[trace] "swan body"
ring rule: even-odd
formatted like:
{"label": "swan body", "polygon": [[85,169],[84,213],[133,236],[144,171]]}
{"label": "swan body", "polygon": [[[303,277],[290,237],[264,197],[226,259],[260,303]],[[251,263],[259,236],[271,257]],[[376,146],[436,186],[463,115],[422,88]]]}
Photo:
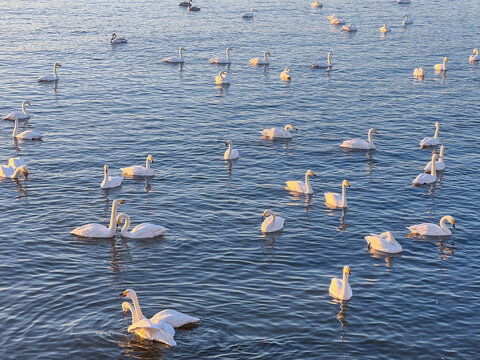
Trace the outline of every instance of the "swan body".
{"label": "swan body", "polygon": [[454,219],[451,215],[447,215],[442,217],[440,221],[440,226],[432,223],[426,223],[418,224],[407,227],[412,233],[425,236],[448,236],[452,234],[451,229],[447,228],[445,222],[449,221],[455,229]]}
{"label": "swan body", "polygon": [[196,11],[200,11],[200,8],[191,4],[189,4],[187,10],[189,11],[187,12]]}
{"label": "swan body", "polygon": [[413,76],[419,79],[423,79],[424,75],[423,68],[415,68],[413,72]]}
{"label": "swan body", "polygon": [[392,30],[386,25],[388,24],[384,24],[380,29],[380,32],[385,33],[389,32]]}
{"label": "swan body", "polygon": [[348,282],[348,276],[351,275],[349,266],[344,266],[343,271],[343,279],[341,280],[337,278],[332,278],[331,283],[329,288],[329,292],[332,297],[342,300],[349,300],[353,294],[350,286]]}
{"label": "swan body", "polygon": [[427,137],[421,140],[420,145],[421,148],[436,146],[440,143],[439,140],[438,136],[439,128],[439,123],[437,122],[436,121],[435,126],[436,130],[435,131],[434,137]]}
{"label": "swan body", "polygon": [[8,162],[8,166],[10,166],[14,168],[14,169],[19,167],[22,166],[26,166],[26,164],[24,160],[20,157],[12,157],[14,158],[10,158]]}
{"label": "swan body", "polygon": [[187,7],[191,4],[192,0],[187,1],[189,2],[185,1],[183,1],[178,4],[179,6],[183,7]]}
{"label": "swan body", "polygon": [[263,58],[253,58],[249,60],[250,64],[253,65],[269,65],[269,60],[267,59],[267,55],[269,56],[271,55],[270,52],[264,52],[264,54]]}
{"label": "swan body", "polygon": [[112,33],[110,41],[111,44],[119,44],[126,43],[129,41],[125,38],[118,38],[116,34],[117,33]]}
{"label": "swan body", "polygon": [[229,51],[234,49],[227,47],[226,50],[226,58],[218,57],[220,58],[213,58],[208,61],[212,64],[231,64],[231,60],[229,56]]}
{"label": "swan body", "polygon": [[17,179],[20,174],[21,174],[26,178],[28,175],[28,171],[26,165],[22,165],[16,168],[12,166],[8,166],[0,165],[0,178],[6,178]]}
{"label": "swan body", "polygon": [[251,7],[250,12],[244,13],[242,16],[242,18],[253,18],[253,15],[254,9],[252,8]]}
{"label": "swan body", "polygon": [[349,24],[342,26],[342,29],[340,30],[347,32],[356,32],[358,30],[355,24]]}
{"label": "swan body", "polygon": [[476,62],[480,60],[480,56],[478,51],[475,47],[475,49],[473,49],[473,54],[475,55],[470,55],[469,57],[469,61],[472,62]]}
{"label": "swan body", "polygon": [[331,52],[329,52],[327,56],[327,60],[326,61],[324,60],[317,61],[312,64],[312,68],[329,68],[332,66],[331,61],[331,56],[334,54]]}
{"label": "swan body", "polygon": [[232,142],[229,140],[228,139],[225,146],[228,146],[228,148],[225,152],[224,155],[224,159],[227,160],[232,160],[237,159],[239,158],[239,154],[238,150],[232,148]]}
{"label": "swan body", "polygon": [[323,4],[319,2],[319,0],[314,1],[316,2],[311,3],[311,6],[317,8],[322,8],[323,6]]}
{"label": "swan body", "polygon": [[76,228],[70,232],[70,234],[82,237],[95,238],[110,238],[114,237],[116,228],[116,221],[117,210],[119,205],[124,203],[124,200],[114,200],[112,204],[111,216],[110,220],[110,224],[108,228],[103,225],[95,223],[87,224]]}
{"label": "swan body", "polygon": [[346,186],[350,187],[350,186],[347,180],[343,180],[342,185],[342,193],[341,195],[337,193],[330,193],[326,192],[324,193],[325,199],[326,204],[333,207],[342,208],[346,208],[348,207],[347,203],[346,194]]}
{"label": "swan body", "polygon": [[[439,160],[435,162],[434,169],[435,167],[436,171],[442,171],[445,169],[445,165],[443,157],[444,151],[444,146],[443,144],[440,148],[440,153],[438,158]],[[425,172],[427,173],[431,173],[432,169],[431,170],[432,164],[431,160],[430,162],[428,162],[424,169]]]}
{"label": "swan body", "polygon": [[331,24],[338,25],[344,25],[346,23],[344,19],[343,19],[336,16],[338,15],[334,14],[330,16],[329,15],[328,20],[329,20]]}
{"label": "swan body", "polygon": [[57,75],[57,70],[56,72],[57,67],[61,67],[61,64],[57,63],[55,63],[53,69],[53,75],[47,75],[39,77],[38,80],[40,82],[51,82],[56,81],[59,79]]}
{"label": "swan body", "polygon": [[291,76],[290,73],[291,71],[287,66],[282,72],[280,75],[280,78],[285,81],[287,81],[291,80]]}
{"label": "swan body", "polygon": [[283,229],[284,225],[285,219],[281,217],[277,217],[273,211],[266,209],[262,215],[262,219],[265,218],[261,226],[261,231],[265,233],[269,233],[278,231],[282,229]]}
{"label": "swan body", "polygon": [[185,51],[185,48],[181,47],[179,49],[179,54],[178,58],[177,56],[168,57],[163,59],[162,62],[169,63],[184,63],[183,54],[182,52]]}
{"label": "swan body", "polygon": [[123,181],[123,177],[113,177],[109,176],[108,170],[108,166],[104,164],[104,178],[100,185],[101,188],[104,189],[114,188],[117,187],[121,185]]}
{"label": "swan body", "polygon": [[14,112],[7,114],[4,118],[3,116],[3,120],[16,120],[14,119],[22,120],[26,120],[30,118],[31,116],[29,112],[25,110],[25,105],[27,105],[31,106],[31,105],[30,101],[26,100],[23,100],[22,103],[22,112]]}
{"label": "swan body", "polygon": [[15,122],[14,129],[12,133],[12,137],[17,139],[24,140],[41,140],[42,138],[42,134],[36,131],[32,130],[26,130],[22,132],[19,134],[17,134],[18,126],[18,120],[16,117],[14,120]]}
{"label": "swan body", "polygon": [[130,224],[130,218],[128,214],[121,212],[117,217],[117,226],[120,226],[122,222],[125,222],[121,230],[121,236],[127,238],[145,239],[154,238],[163,235],[168,229],[162,226],[149,223],[142,223],[134,227],[130,232],[128,231]]}
{"label": "swan body", "polygon": [[385,253],[399,253],[403,251],[402,247],[396,240],[391,232],[389,231],[380,234],[371,234],[368,236],[364,236],[369,248]]}
{"label": "swan body", "polygon": [[152,168],[150,167],[150,163],[154,163],[152,155],[148,155],[145,167],[144,167],[140,165],[134,165],[129,167],[121,168],[122,173],[126,175],[133,176],[153,176],[154,172]]}
{"label": "swan body", "polygon": [[309,176],[316,176],[316,174],[311,170],[307,170],[305,174],[305,180],[304,182],[300,181],[287,181],[286,184],[286,189],[292,191],[305,194],[311,194],[313,193],[313,189],[310,184],[309,180]]}
{"label": "swan body", "polygon": [[403,19],[404,19],[402,22],[402,23],[404,26],[409,25],[413,23],[413,19],[410,18],[409,19],[407,15],[403,15]]}
{"label": "swan body", "polygon": [[215,78],[215,83],[218,84],[230,84],[230,76],[227,72],[223,71],[220,71],[218,75]]}
{"label": "swan body", "polygon": [[290,131],[291,130],[299,131],[298,130],[289,124],[287,124],[284,128],[284,129],[279,128],[275,128],[265,129],[261,131],[262,136],[265,137],[273,139],[291,139],[293,135]]}
{"label": "swan body", "polygon": [[446,64],[448,61],[449,60],[445,57],[442,64],[436,64],[434,65],[434,69],[437,71],[443,71],[443,72],[447,71]]}
{"label": "swan body", "polygon": [[378,134],[378,132],[373,128],[371,128],[368,133],[368,141],[366,141],[362,139],[357,139],[345,140],[341,145],[340,143],[340,147],[345,148],[354,149],[369,150],[373,150],[375,149],[375,145],[373,141],[373,138],[372,133]]}
{"label": "swan body", "polygon": [[425,173],[423,172],[418,175],[412,182],[414,186],[433,183],[437,180],[436,170],[435,166],[436,160],[435,162],[436,157],[436,153],[435,152],[432,156],[431,164],[432,164],[431,170],[431,174]]}

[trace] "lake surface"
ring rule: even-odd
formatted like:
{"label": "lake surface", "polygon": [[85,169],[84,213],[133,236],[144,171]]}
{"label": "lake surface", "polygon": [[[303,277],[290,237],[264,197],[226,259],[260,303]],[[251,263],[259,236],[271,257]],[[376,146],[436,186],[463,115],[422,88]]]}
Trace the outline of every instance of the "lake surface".
{"label": "lake surface", "polygon": [[[22,156],[29,166],[29,179],[0,181],[0,286],[4,295],[0,309],[1,359],[105,359],[329,359],[457,359],[478,357],[480,325],[480,263],[478,259],[480,186],[478,176],[480,68],[467,62],[473,48],[479,46],[478,1],[416,1],[407,7],[392,1],[325,1],[323,10],[311,9],[308,1],[199,1],[200,13],[189,13],[174,1],[38,1],[2,1],[0,44],[0,114],[19,109],[23,98],[30,100],[32,117],[26,126],[44,133],[44,142],[14,142],[11,137],[13,122],[1,121],[0,163],[5,164],[11,156]],[[130,287],[136,290],[145,315],[150,316],[168,307],[202,318],[198,326],[176,331],[177,348],[146,341],[126,332],[131,318],[123,319],[119,293]],[[133,224],[153,222],[170,228],[163,238],[151,240],[122,240],[118,231],[114,240],[77,239],[68,234],[74,227],[91,222],[108,224],[112,200],[125,199],[119,210],[129,213]],[[431,158],[431,149],[419,149],[419,140],[434,134],[434,122],[440,122],[440,137],[445,146],[446,169],[435,186],[411,187],[411,181]],[[100,190],[104,163],[117,175],[124,166],[144,163],[149,153],[155,158],[153,179],[126,179],[120,189]],[[457,227],[448,239],[407,238],[406,226],[424,222],[436,223],[444,215],[454,215]],[[363,236],[391,230],[404,249],[400,257],[370,254]],[[328,291],[331,277],[340,277],[343,265],[350,265],[353,297],[347,304],[332,300]],[[223,55],[226,45],[232,46],[231,87],[216,88],[213,77],[224,67],[208,64],[209,58]],[[366,136],[369,127],[377,128],[375,153],[342,151],[337,145],[344,139]],[[289,123],[301,129],[290,143],[261,140],[260,130]],[[324,205],[323,191],[339,191],[343,178],[349,181],[347,212],[330,209]],[[313,196],[294,195],[283,188],[285,180],[302,180],[307,169],[315,171]],[[261,235],[261,215],[268,207],[287,220],[281,234]],[[358,25],[357,34],[345,34],[326,20],[333,12]],[[54,62],[60,62],[58,85],[38,83],[36,77],[50,73]],[[177,54],[179,45],[185,47],[185,66],[162,64],[161,58]],[[334,51],[332,71],[310,68],[312,61],[326,58],[327,51]],[[222,159],[227,138],[240,152],[240,160],[229,163]],[[267,68],[250,66],[247,59],[260,56],[270,50],[272,64]],[[128,44],[112,47],[108,40],[112,32],[128,38]],[[435,74],[432,67],[449,58],[447,75]],[[282,82],[278,76],[286,65],[292,68],[292,82]],[[424,67],[426,79],[417,82],[411,75],[415,67]],[[405,28],[400,25],[405,12],[414,19],[414,24]],[[253,5],[256,11],[252,22],[240,18]],[[393,30],[383,37],[378,28],[386,22]]]}

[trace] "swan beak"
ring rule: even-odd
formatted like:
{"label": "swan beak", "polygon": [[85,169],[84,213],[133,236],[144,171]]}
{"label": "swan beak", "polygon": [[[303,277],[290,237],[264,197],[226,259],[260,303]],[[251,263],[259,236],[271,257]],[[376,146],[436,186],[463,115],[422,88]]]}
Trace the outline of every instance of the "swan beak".
{"label": "swan beak", "polygon": [[119,220],[116,221],[118,227],[119,225],[120,227],[120,223],[121,224]]}
{"label": "swan beak", "polygon": [[120,205],[121,204],[123,204],[127,201],[125,200],[119,200]]}
{"label": "swan beak", "polygon": [[375,135],[376,134],[379,134],[378,131],[374,130]]}
{"label": "swan beak", "polygon": [[349,183],[347,182],[346,181],[346,186],[351,187]]}
{"label": "swan beak", "polygon": [[127,312],[125,309],[123,312],[123,316],[126,316]]}
{"label": "swan beak", "polygon": [[23,172],[26,178],[28,175],[28,170],[25,169]]}
{"label": "swan beak", "polygon": [[264,212],[261,218],[263,219],[266,215],[265,212]]}
{"label": "swan beak", "polygon": [[351,274],[351,273],[350,269],[347,269],[347,272],[350,276]]}
{"label": "swan beak", "polygon": [[228,141],[225,145],[225,147],[228,147]]}
{"label": "swan beak", "polygon": [[316,175],[313,171],[312,174],[313,176],[317,176]]}
{"label": "swan beak", "polygon": [[122,297],[126,297],[127,293],[127,290],[125,291],[118,296]]}
{"label": "swan beak", "polygon": [[454,228],[455,228],[455,225],[453,220],[451,223]]}

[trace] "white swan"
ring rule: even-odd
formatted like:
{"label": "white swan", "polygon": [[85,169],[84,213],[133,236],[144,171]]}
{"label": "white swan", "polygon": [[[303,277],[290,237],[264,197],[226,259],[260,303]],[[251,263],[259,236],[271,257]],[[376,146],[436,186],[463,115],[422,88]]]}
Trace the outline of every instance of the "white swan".
{"label": "white swan", "polygon": [[107,165],[104,165],[104,178],[100,185],[101,189],[107,189],[117,187],[121,185],[123,181],[123,177],[113,177],[109,176],[108,167]]}
{"label": "white swan", "polygon": [[[156,323],[158,321],[162,321],[168,324],[174,328],[181,327],[188,324],[192,324],[196,323],[200,321],[200,319],[171,309],[166,309],[155,314],[150,320],[151,322]],[[142,312],[139,304],[137,295],[135,291],[131,289],[128,289],[122,293],[120,297],[125,297],[130,298],[133,302],[135,309],[136,314],[138,318],[145,318]]]}
{"label": "white swan", "polygon": [[384,34],[391,31],[391,29],[386,25],[388,24],[384,24],[380,29],[380,32],[384,33]]}
{"label": "white swan", "polygon": [[175,56],[169,57],[163,59],[162,62],[171,63],[184,63],[183,54],[182,52],[186,50],[185,48],[181,47],[179,49],[179,57]]}
{"label": "white swan", "polygon": [[26,166],[26,162],[20,157],[11,157],[13,158],[9,158],[8,165],[9,166],[13,167],[14,169],[21,166]]}
{"label": "white swan", "polygon": [[423,79],[424,77],[424,75],[423,68],[415,68],[413,72],[413,76],[419,79]]}
{"label": "white swan", "polygon": [[287,81],[291,80],[291,75],[290,73],[291,71],[292,70],[287,67],[281,72],[280,77],[282,80]]}
{"label": "white swan", "polygon": [[358,30],[355,24],[346,24],[348,25],[343,25],[341,30],[345,32],[356,32]]}
{"label": "white swan", "polygon": [[266,129],[262,130],[261,133],[263,137],[274,139],[291,139],[293,135],[290,131],[291,130],[299,131],[298,130],[289,124],[286,125],[285,125],[284,129],[273,127],[275,128]]}
{"label": "white swan", "polygon": [[338,15],[334,14],[330,16],[329,15],[328,20],[329,20],[331,24],[338,25],[343,25],[345,24],[345,20],[341,18],[340,18],[336,16]]}
{"label": "white swan", "polygon": [[149,223],[142,223],[134,227],[130,232],[128,231],[130,224],[130,218],[128,214],[121,212],[117,217],[117,226],[120,226],[122,222],[125,222],[121,230],[121,236],[126,238],[147,239],[157,237],[163,235],[168,229],[162,226]]}
{"label": "white swan", "polygon": [[117,44],[126,43],[129,41],[125,38],[121,38],[117,37],[116,33],[112,33],[110,41],[111,44]]}
{"label": "white swan", "polygon": [[299,181],[286,181],[286,189],[289,190],[300,193],[307,194],[312,194],[313,190],[310,184],[309,180],[309,176],[316,176],[316,174],[311,170],[307,170],[305,174],[305,182]]}
{"label": "white swan", "polygon": [[314,1],[316,2],[311,3],[311,6],[317,8],[322,8],[323,6],[323,4],[319,2],[319,0]]}
{"label": "white swan", "polygon": [[437,71],[443,71],[443,72],[447,71],[446,64],[448,60],[446,57],[445,57],[442,64],[436,64],[434,65],[434,69]]}
{"label": "white swan", "polygon": [[135,176],[153,176],[154,174],[154,170],[150,167],[150,163],[154,163],[153,157],[150,155],[147,156],[145,168],[144,166],[138,165],[134,165],[129,167],[121,168],[122,173],[126,175]]}
{"label": "white swan", "polygon": [[253,58],[249,60],[250,64],[253,65],[269,65],[269,60],[267,59],[267,55],[270,56],[271,56],[270,52],[264,52],[264,54],[263,58]]}
{"label": "white swan", "polygon": [[436,161],[435,161],[437,154],[433,152],[432,156],[431,165],[432,163],[431,170],[431,174],[430,174],[423,172],[418,175],[412,182],[414,186],[433,183],[437,180],[436,169]]}
{"label": "white swan", "polygon": [[42,138],[42,134],[36,131],[32,130],[26,130],[22,132],[19,134],[17,134],[18,126],[18,120],[16,117],[14,120],[15,122],[14,129],[12,133],[12,137],[15,138],[23,140],[41,140]]}
{"label": "white swan", "polygon": [[333,55],[333,52],[328,52],[327,59],[326,61],[324,60],[317,61],[312,64],[312,68],[329,68],[332,66],[331,61],[331,55]]}
{"label": "white swan", "polygon": [[18,166],[20,167],[15,168],[11,166],[0,165],[0,178],[9,178],[16,179],[21,174],[26,178],[28,175],[28,171],[26,166],[24,165]]}
{"label": "white swan", "polygon": [[284,218],[276,216],[274,212],[268,209],[266,210],[265,210],[262,216],[262,219],[265,218],[261,226],[261,231],[265,233],[269,233],[278,231],[282,229],[283,229],[285,220]]}
{"label": "white swan", "polygon": [[348,282],[348,277],[351,273],[349,266],[343,266],[343,279],[341,280],[337,278],[332,278],[331,283],[329,288],[329,292],[332,297],[342,300],[349,300],[353,294],[350,286]]}
{"label": "white swan", "polygon": [[368,141],[361,139],[355,138],[357,139],[345,140],[342,144],[338,145],[343,148],[356,149],[369,150],[373,150],[376,148],[373,139],[372,133],[378,134],[378,132],[373,128],[371,128],[368,132]]}
{"label": "white swan", "polygon": [[253,18],[253,14],[254,10],[252,7],[250,10],[250,12],[244,13],[242,16],[242,18]]}
{"label": "white swan", "polygon": [[21,109],[22,107],[22,112],[14,112],[7,114],[4,118],[3,116],[3,120],[12,120],[16,119],[21,120],[26,120],[30,118],[31,116],[29,112],[25,110],[25,105],[27,105],[31,106],[31,105],[30,101],[26,100],[24,100],[23,99]]}
{"label": "white swan", "polygon": [[475,49],[473,49],[473,54],[475,55],[470,55],[469,57],[469,61],[471,62],[475,62],[480,60],[480,56],[478,51],[475,47]]}
{"label": "white swan", "polygon": [[217,58],[212,58],[208,61],[212,64],[231,64],[231,60],[229,56],[229,51],[234,49],[226,46],[226,58],[219,57]]}
{"label": "white swan", "polygon": [[397,0],[397,3],[402,4],[410,4],[411,2],[411,0]]}
{"label": "white swan", "polygon": [[435,122],[435,126],[436,130],[435,129],[434,137],[427,137],[421,140],[420,145],[421,148],[429,147],[433,146],[437,146],[440,142],[439,141],[438,135],[439,129],[439,123],[437,122]]}
{"label": "white swan", "polygon": [[451,215],[446,215],[441,218],[440,222],[440,226],[432,223],[426,223],[418,224],[407,227],[411,232],[411,233],[426,236],[448,236],[452,234],[451,230],[445,226],[445,221],[449,221],[455,229],[454,219]]}
{"label": "white swan", "polygon": [[112,204],[111,216],[110,220],[110,224],[108,228],[103,225],[95,223],[88,224],[75,228],[69,234],[83,237],[96,238],[109,238],[114,237],[117,224],[116,225],[116,220],[117,210],[119,205],[124,203],[124,200],[114,200]]}
{"label": "white swan", "polygon": [[[440,152],[439,154],[438,161],[435,161],[435,166],[436,171],[443,171],[445,168],[444,157],[443,159],[444,151],[444,146],[443,144],[440,148]],[[427,173],[431,173],[432,169],[431,168],[432,164],[431,160],[430,162],[428,162],[424,169],[425,172]]]}
{"label": "white swan", "polygon": [[178,5],[183,7],[187,7],[191,4],[192,0],[187,1],[189,2],[185,1],[183,1],[178,4]]}
{"label": "white swan", "polygon": [[350,186],[347,180],[343,180],[342,185],[342,193],[341,195],[337,193],[330,193],[326,192],[324,193],[325,201],[328,206],[340,208],[346,208],[348,207],[347,203],[346,194],[346,186],[350,187]]}
{"label": "white swan", "polygon": [[61,64],[57,63],[55,63],[53,67],[53,75],[47,75],[39,77],[38,80],[40,82],[49,82],[56,81],[59,79],[57,75],[57,67],[61,67]]}
{"label": "white swan", "polygon": [[391,232],[387,231],[378,235],[373,233],[368,236],[364,237],[367,243],[369,248],[385,253],[399,253],[403,251],[402,247],[396,240]]}
{"label": "white swan", "polygon": [[239,158],[239,154],[238,150],[232,148],[232,142],[229,140],[228,139],[225,146],[228,146],[228,148],[225,152],[224,155],[224,159],[227,160],[232,160],[237,159]]}
{"label": "white swan", "polygon": [[413,19],[409,18],[408,17],[405,13],[402,18],[405,19],[402,22],[402,23],[404,26],[409,25],[413,23]]}
{"label": "white swan", "polygon": [[227,72],[222,70],[218,74],[215,78],[215,83],[218,84],[230,84],[230,76]]}

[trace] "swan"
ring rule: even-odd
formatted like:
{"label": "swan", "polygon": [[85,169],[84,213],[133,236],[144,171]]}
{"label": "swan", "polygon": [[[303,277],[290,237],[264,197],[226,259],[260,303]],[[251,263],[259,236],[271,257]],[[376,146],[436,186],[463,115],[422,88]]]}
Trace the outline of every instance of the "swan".
{"label": "swan", "polygon": [[237,159],[239,158],[239,154],[238,150],[232,148],[232,142],[229,140],[228,139],[225,146],[228,146],[228,148],[225,152],[224,155],[224,159],[227,160],[232,160]]}
{"label": "swan", "polygon": [[328,52],[327,59],[326,61],[324,60],[317,61],[312,64],[312,68],[329,68],[332,66],[331,61],[331,55],[333,55],[333,52]]}
{"label": "swan", "polygon": [[31,106],[31,105],[30,101],[26,100],[24,100],[23,99],[21,109],[22,107],[22,112],[14,112],[7,114],[4,118],[3,116],[3,120],[12,120],[16,119],[21,120],[26,120],[30,118],[31,116],[29,112],[25,110],[25,105],[27,105]]}
{"label": "swan", "polygon": [[264,54],[263,58],[253,58],[249,60],[250,64],[253,65],[269,65],[269,62],[266,55],[271,56],[270,52],[264,52]]}
{"label": "swan", "polygon": [[356,32],[358,30],[355,24],[349,24],[342,26],[342,29],[340,30],[347,32]]}
{"label": "swan", "polygon": [[121,168],[123,174],[133,176],[153,176],[154,172],[152,168],[150,167],[150,163],[154,163],[153,157],[150,155],[147,156],[145,168],[144,166],[138,165],[134,165],[129,167]]}
{"label": "swan", "polygon": [[397,3],[402,4],[410,4],[411,2],[411,0],[397,0]]}
{"label": "swan", "polygon": [[195,11],[200,11],[200,8],[191,4],[189,4],[188,7],[188,12]]}
{"label": "swan", "polygon": [[189,2],[185,1],[183,1],[178,4],[178,5],[183,7],[187,7],[191,4],[192,0],[187,1]]}
{"label": "swan", "polygon": [[418,224],[407,227],[411,232],[411,233],[426,236],[448,236],[452,234],[451,230],[445,226],[445,221],[449,221],[455,229],[454,219],[451,215],[446,215],[441,218],[440,222],[440,226],[432,223],[426,223]]}
{"label": "swan", "polygon": [[427,137],[421,140],[420,145],[421,148],[435,146],[439,144],[440,143],[438,137],[439,127],[439,123],[437,122],[436,121],[435,126],[436,130],[433,138],[431,137]]}
{"label": "swan", "polygon": [[103,225],[95,223],[89,224],[84,225],[76,228],[70,232],[70,234],[82,237],[97,238],[110,238],[114,237],[116,228],[116,220],[117,210],[119,205],[126,202],[123,200],[113,200],[112,206],[110,224],[108,228]]}
{"label": "swan", "polygon": [[472,50],[474,55],[470,55],[469,57],[469,61],[471,62],[475,62],[480,60],[480,58],[478,50],[476,48]]}
{"label": "swan", "polygon": [[226,72],[221,70],[215,78],[215,83],[218,84],[230,84],[230,75]]}
{"label": "swan", "polygon": [[330,16],[329,15],[328,20],[329,20],[331,24],[338,25],[343,25],[345,24],[345,20],[341,18],[338,18],[336,14],[334,14]]}
{"label": "swan", "polygon": [[18,120],[16,117],[14,120],[15,122],[14,129],[12,133],[12,137],[15,138],[23,140],[41,140],[43,135],[36,131],[32,130],[26,130],[22,132],[19,134],[17,134],[18,126]]}
{"label": "swan", "polygon": [[182,47],[180,47],[179,50],[179,57],[175,56],[169,57],[163,59],[162,62],[171,63],[184,63],[184,60],[182,56],[182,51],[185,51],[186,49]]}
{"label": "swan", "polygon": [[[150,320],[153,323],[157,323],[158,321],[162,321],[168,324],[173,328],[178,328],[188,324],[192,324],[196,323],[200,321],[200,319],[171,309],[166,309],[155,314]],[[132,300],[134,305],[136,315],[138,319],[145,318],[142,312],[139,304],[137,295],[135,291],[131,289],[126,289],[121,295],[121,297],[126,297]]]}
{"label": "swan", "polygon": [[348,277],[351,273],[349,266],[343,266],[343,280],[336,278],[332,278],[331,283],[329,288],[329,292],[332,297],[342,300],[349,300],[353,294],[350,286],[348,282]]}
{"label": "swan", "polygon": [[402,18],[404,19],[402,23],[404,26],[409,25],[413,23],[413,19],[409,18],[408,17],[405,13]]}
{"label": "swan", "polygon": [[108,170],[108,166],[104,164],[104,178],[100,185],[101,189],[107,189],[117,187],[121,185],[123,180],[123,177],[113,177],[109,176]]}
{"label": "swan", "polygon": [[424,75],[423,68],[415,68],[413,72],[413,76],[419,79],[423,79]]}
{"label": "swan", "polygon": [[38,78],[38,82],[49,82],[56,81],[59,79],[57,75],[57,70],[56,72],[57,67],[61,67],[61,64],[57,63],[55,63],[53,67],[53,75],[48,75],[42,76]]}
{"label": "swan", "polygon": [[387,24],[384,24],[380,29],[381,32],[384,33],[390,32],[391,30],[392,29],[388,28]]}
{"label": "swan", "polygon": [[299,181],[287,181],[286,184],[286,189],[289,190],[300,193],[307,194],[312,194],[313,190],[310,184],[309,180],[309,176],[316,176],[316,174],[311,170],[307,170],[305,174],[305,182]]}
{"label": "swan", "polygon": [[220,58],[212,58],[208,61],[212,64],[231,64],[231,61],[229,55],[229,51],[234,49],[226,46],[226,58],[218,57]]}
{"label": "swan", "polygon": [[163,235],[168,229],[162,226],[157,225],[149,223],[142,223],[134,227],[130,232],[128,231],[130,224],[130,218],[128,214],[121,212],[117,217],[117,226],[120,226],[123,221],[125,222],[121,230],[121,236],[126,238],[147,239],[157,237]]}
{"label": "swan", "polygon": [[445,57],[442,64],[436,64],[434,65],[434,69],[437,71],[443,71],[443,72],[447,71],[446,64],[448,61],[447,57]]}
{"label": "swan", "polygon": [[323,6],[324,5],[317,0],[315,2],[311,3],[311,6],[317,8],[322,8]]}
{"label": "swan", "polygon": [[433,183],[437,180],[436,169],[436,161],[435,161],[437,154],[433,152],[432,156],[431,165],[432,163],[431,170],[431,174],[425,173],[423,172],[418,175],[412,182],[414,186]]}
{"label": "swan", "polygon": [[347,208],[348,207],[347,203],[346,194],[346,186],[350,187],[350,186],[347,180],[343,180],[342,185],[342,193],[341,195],[337,193],[330,193],[326,192],[324,193],[325,199],[326,204],[333,207],[343,208]]}
{"label": "swan", "polygon": [[387,231],[378,235],[373,233],[368,236],[364,237],[368,245],[369,250],[371,248],[378,251],[385,253],[399,253],[403,251],[402,247],[396,240],[391,232]]}
{"label": "swan", "polygon": [[10,166],[0,165],[0,178],[8,178],[17,179],[20,174],[22,174],[26,179],[28,175],[28,171],[26,165],[22,165],[16,168],[12,166]]}
{"label": "swan", "polygon": [[8,165],[9,166],[13,167],[14,169],[21,166],[26,166],[26,164],[24,160],[20,157],[11,157],[13,158],[9,158]]}
{"label": "swan", "polygon": [[285,125],[284,129],[279,128],[275,128],[265,129],[261,131],[262,136],[265,137],[273,139],[291,139],[293,135],[290,131],[291,130],[299,131],[298,130],[289,124],[286,125]]}
{"label": "swan", "polygon": [[281,217],[277,217],[274,212],[268,209],[266,210],[265,210],[262,216],[262,219],[265,218],[261,226],[261,231],[265,233],[269,233],[278,231],[282,229],[283,229],[284,225],[285,219]]}
{"label": "swan", "polygon": [[[444,151],[444,146],[443,144],[440,148],[440,152],[439,154],[438,161],[435,161],[435,165],[434,166],[436,170],[437,171],[441,171],[445,169],[445,165],[443,157]],[[431,167],[432,161],[428,162],[424,169],[424,170],[426,173],[430,173],[431,171]]]}
{"label": "swan", "polygon": [[244,13],[242,16],[242,18],[253,18],[253,15],[254,9],[252,8],[251,7],[250,12]]}
{"label": "swan", "polygon": [[110,41],[111,44],[117,44],[126,43],[129,41],[125,38],[118,38],[116,34],[117,33],[112,33]]}
{"label": "swan", "polygon": [[341,145],[340,143],[340,147],[344,148],[355,149],[369,150],[373,150],[376,148],[373,141],[372,133],[378,134],[378,132],[373,128],[371,128],[368,132],[368,141],[361,139],[355,138],[357,139],[345,140]]}
{"label": "swan", "polygon": [[291,80],[291,76],[290,73],[291,71],[287,66],[282,72],[280,75],[280,78],[285,81],[287,81]]}

